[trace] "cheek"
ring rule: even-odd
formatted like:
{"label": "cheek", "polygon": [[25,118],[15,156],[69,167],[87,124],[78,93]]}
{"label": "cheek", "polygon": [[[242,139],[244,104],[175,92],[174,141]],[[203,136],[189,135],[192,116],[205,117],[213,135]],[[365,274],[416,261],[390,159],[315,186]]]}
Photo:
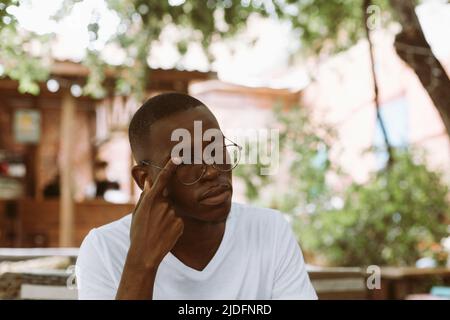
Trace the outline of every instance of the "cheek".
{"label": "cheek", "polygon": [[172,200],[173,201],[177,204],[183,207],[190,207],[195,206],[196,201],[196,197],[194,192],[194,188],[190,188],[186,186],[178,184],[176,184],[171,186],[170,193]]}

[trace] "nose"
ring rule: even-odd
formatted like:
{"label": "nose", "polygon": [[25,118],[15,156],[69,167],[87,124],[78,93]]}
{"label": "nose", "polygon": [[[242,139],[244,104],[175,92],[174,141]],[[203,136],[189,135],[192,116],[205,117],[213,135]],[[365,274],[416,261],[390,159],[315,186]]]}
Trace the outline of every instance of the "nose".
{"label": "nose", "polygon": [[218,177],[219,173],[219,171],[211,165],[206,165],[205,173],[204,174],[203,179],[208,180],[212,180]]}

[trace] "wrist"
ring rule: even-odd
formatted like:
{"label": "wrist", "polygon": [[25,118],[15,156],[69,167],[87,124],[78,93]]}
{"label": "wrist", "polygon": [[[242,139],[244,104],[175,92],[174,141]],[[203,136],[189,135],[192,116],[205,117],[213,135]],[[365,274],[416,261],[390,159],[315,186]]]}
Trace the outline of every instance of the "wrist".
{"label": "wrist", "polygon": [[130,300],[152,299],[154,283],[156,276],[158,265],[146,263],[139,259],[135,259],[131,254],[127,259],[121,276],[121,279],[118,290],[116,294],[116,299],[121,300]]}
{"label": "wrist", "polygon": [[156,272],[162,260],[155,256],[146,254],[146,255],[142,254],[142,250],[137,250],[134,246],[130,246],[127,256],[126,263],[127,266],[135,270],[141,270],[145,272],[154,271]]}

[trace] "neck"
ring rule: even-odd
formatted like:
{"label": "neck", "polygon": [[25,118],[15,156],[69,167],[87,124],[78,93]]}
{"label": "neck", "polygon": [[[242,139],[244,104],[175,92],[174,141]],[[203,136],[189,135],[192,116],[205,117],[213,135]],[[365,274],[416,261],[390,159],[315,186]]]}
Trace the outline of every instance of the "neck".
{"label": "neck", "polygon": [[171,252],[174,255],[185,264],[197,270],[202,270],[209,262],[215,254],[221,243],[225,229],[225,221],[212,223],[210,222],[205,222],[183,217],[184,225],[184,230]]}
{"label": "neck", "polygon": [[225,221],[219,222],[206,222],[194,219],[187,217],[183,217],[184,227],[183,233],[178,240],[177,244],[183,244],[191,246],[206,245],[212,242],[216,242],[217,240],[221,241],[225,228]]}

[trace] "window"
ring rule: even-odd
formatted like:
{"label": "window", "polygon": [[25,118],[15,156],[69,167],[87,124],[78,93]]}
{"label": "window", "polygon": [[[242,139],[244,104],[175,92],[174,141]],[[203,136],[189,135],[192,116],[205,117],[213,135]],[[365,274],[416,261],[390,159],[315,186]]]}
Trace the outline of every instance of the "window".
{"label": "window", "polygon": [[[404,96],[400,98],[396,99],[382,105],[380,109],[381,117],[385,126],[385,127],[389,141],[393,147],[404,147],[408,146],[408,103]],[[388,158],[386,147],[379,121],[376,118],[376,126],[374,140],[374,145],[378,151],[376,153],[376,165],[377,169],[384,167]]]}

